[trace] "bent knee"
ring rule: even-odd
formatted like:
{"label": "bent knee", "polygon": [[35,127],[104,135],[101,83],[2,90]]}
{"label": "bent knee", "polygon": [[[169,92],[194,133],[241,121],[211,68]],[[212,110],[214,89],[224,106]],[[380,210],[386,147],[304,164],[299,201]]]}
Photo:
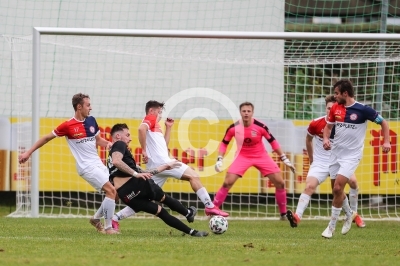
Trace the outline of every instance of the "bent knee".
{"label": "bent knee", "polygon": [[357,180],[354,178],[350,178],[348,182],[348,183],[350,187],[350,188],[355,189],[359,188],[358,187]]}
{"label": "bent knee", "polygon": [[159,204],[156,212],[155,215],[156,216],[158,216],[162,209],[162,208]]}
{"label": "bent knee", "polygon": [[229,189],[228,190],[232,188],[233,184],[224,182],[222,186],[223,186],[223,188]]}

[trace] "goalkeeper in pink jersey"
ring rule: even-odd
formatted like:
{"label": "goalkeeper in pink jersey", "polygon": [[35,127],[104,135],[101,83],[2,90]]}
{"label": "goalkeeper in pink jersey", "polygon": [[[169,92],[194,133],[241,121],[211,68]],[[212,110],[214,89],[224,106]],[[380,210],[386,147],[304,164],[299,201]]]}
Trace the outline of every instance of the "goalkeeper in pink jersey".
{"label": "goalkeeper in pink jersey", "polygon": [[223,204],[230,190],[238,178],[242,177],[251,166],[255,167],[261,172],[262,176],[269,178],[276,188],[275,197],[280,210],[281,220],[286,220],[286,191],[284,185],[285,184],[279,167],[271,158],[268,154],[261,138],[265,137],[270,144],[274,152],[278,154],[283,162],[289,167],[294,174],[295,170],[294,166],[282,151],[278,142],[272,135],[266,125],[253,118],[254,106],[251,102],[245,102],[240,105],[240,112],[242,119],[229,126],[219,147],[219,155],[215,167],[217,172],[222,172],[223,159],[228,145],[232,138],[235,137],[237,145],[236,157],[228,170],[223,184],[216,194],[213,202],[218,208]]}

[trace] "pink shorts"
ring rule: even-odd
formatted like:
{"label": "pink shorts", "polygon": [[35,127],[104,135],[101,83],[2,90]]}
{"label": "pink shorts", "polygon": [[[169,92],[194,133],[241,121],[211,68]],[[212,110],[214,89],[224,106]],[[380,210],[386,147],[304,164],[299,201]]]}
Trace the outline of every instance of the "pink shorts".
{"label": "pink shorts", "polygon": [[241,155],[235,158],[235,159],[231,165],[228,170],[228,173],[239,175],[241,177],[243,176],[248,169],[252,166],[256,167],[261,173],[263,177],[273,173],[277,173],[281,171],[277,164],[272,159],[266,152],[265,154],[255,158],[251,158]]}

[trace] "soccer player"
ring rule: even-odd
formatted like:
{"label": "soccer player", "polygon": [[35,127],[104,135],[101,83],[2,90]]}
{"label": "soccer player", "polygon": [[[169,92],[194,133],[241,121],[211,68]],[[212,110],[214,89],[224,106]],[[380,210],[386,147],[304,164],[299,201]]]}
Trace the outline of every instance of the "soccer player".
{"label": "soccer player", "polygon": [[[161,120],[164,107],[164,103],[152,100],[146,103],[145,109],[146,115],[138,129],[139,140],[142,150],[142,154],[143,162],[146,163],[146,167],[150,169],[156,168],[173,160],[169,156],[168,146],[172,127],[174,123],[173,119],[167,118],[165,122],[166,129],[164,136],[162,133],[162,129],[158,122]],[[198,174],[186,164],[182,163],[180,167],[164,171],[153,175],[152,178],[157,185],[162,187],[168,178],[171,177],[189,182],[193,190],[205,206],[205,214],[209,216],[214,215],[219,215],[225,217],[230,215],[226,212],[222,211],[214,205],[206,189],[201,182]],[[115,229],[119,228],[119,221],[135,214],[135,213],[130,207],[126,207],[114,215],[113,222],[113,226]]]}
{"label": "soccer player", "polygon": [[[300,221],[304,212],[308,205],[312,195],[315,191],[318,185],[325,181],[329,175],[330,150],[325,150],[322,145],[323,143],[323,131],[327,123],[328,116],[331,108],[336,101],[334,95],[330,95],[325,97],[326,109],[326,115],[312,120],[307,130],[306,143],[306,147],[310,162],[310,167],[306,181],[306,186],[303,192],[300,196],[295,214],[290,210],[287,211],[287,217],[290,223],[291,227],[296,227]],[[343,207],[346,213],[350,213],[349,207],[350,209],[357,213],[358,197],[358,185],[354,174],[349,178],[350,192],[349,194],[350,198],[350,205],[347,197],[344,198]],[[358,214],[354,220],[358,227],[365,227],[365,224],[360,216]],[[330,138],[333,139],[334,135],[334,130],[332,130]],[[331,178],[331,186],[333,187],[335,180]]]}
{"label": "soccer player", "polygon": [[[51,132],[41,138],[27,151],[19,156],[19,163],[23,163],[27,161],[33,152],[55,138],[64,136],[75,159],[78,174],[97,190],[103,190],[106,195],[100,207],[95,214],[90,220],[90,223],[96,228],[98,232],[106,234],[118,234],[119,232],[113,229],[111,220],[115,209],[115,203],[116,191],[114,187],[109,181],[108,169],[102,162],[97,151],[97,146],[109,148],[112,144],[100,136],[100,131],[95,118],[89,115],[92,109],[89,96],[85,94],[79,93],[73,96],[72,103],[75,113],[72,118],[64,122]],[[104,227],[100,220],[104,215]]]}
{"label": "soccer player", "polygon": [[[333,198],[331,219],[326,229],[323,231],[322,236],[330,239],[333,235],[336,227],[336,223],[340,214],[345,195],[344,188],[349,179],[354,173],[362,157],[367,124],[368,120],[372,121],[381,126],[383,137],[383,153],[389,152],[391,147],[389,139],[389,127],[387,122],[373,109],[358,102],[354,98],[354,90],[351,81],[345,79],[341,79],[333,85],[335,98],[337,102],[332,106],[328,116],[328,121],[323,133],[323,146],[326,151],[332,149],[331,153],[329,170],[330,174],[335,180],[333,190]],[[353,211],[350,216],[346,213],[347,218],[342,228],[342,234],[346,234],[351,228],[352,220],[356,217],[357,213]],[[330,137],[333,126],[335,126],[335,135],[334,142],[331,146]]]}
{"label": "soccer player", "polygon": [[220,207],[226,199],[229,191],[237,180],[243,176],[247,170],[252,166],[256,167],[264,177],[268,177],[274,185],[276,190],[275,195],[276,201],[280,210],[281,220],[286,220],[286,191],[284,185],[285,184],[279,167],[269,156],[262,141],[263,137],[267,139],[273,150],[279,155],[281,160],[291,169],[294,174],[295,169],[290,161],[282,151],[278,142],[273,136],[266,125],[253,118],[254,107],[252,103],[248,102],[243,102],[239,107],[241,116],[241,120],[229,126],[219,147],[219,153],[215,168],[217,172],[222,172],[223,159],[228,145],[232,138],[235,137],[237,145],[236,157],[228,170],[223,184],[216,194],[213,202],[216,207]]}
{"label": "soccer player", "polygon": [[185,216],[188,222],[193,222],[197,211],[195,207],[186,208],[177,200],[165,194],[159,186],[155,184],[154,180],[150,179],[152,175],[168,170],[181,167],[181,163],[176,160],[171,160],[167,163],[160,166],[154,169],[150,169],[144,172],[136,167],[136,163],[131,153],[128,148],[131,138],[128,126],[125,124],[115,124],[112,128],[110,133],[112,137],[113,144],[108,157],[107,163],[110,175],[110,180],[114,185],[117,190],[118,195],[121,200],[136,212],[143,211],[157,216],[161,219],[168,225],[192,236],[200,237],[207,236],[207,232],[198,231],[190,228],[178,219],[172,216],[163,208],[151,200],[157,201],[166,205],[171,209]]}

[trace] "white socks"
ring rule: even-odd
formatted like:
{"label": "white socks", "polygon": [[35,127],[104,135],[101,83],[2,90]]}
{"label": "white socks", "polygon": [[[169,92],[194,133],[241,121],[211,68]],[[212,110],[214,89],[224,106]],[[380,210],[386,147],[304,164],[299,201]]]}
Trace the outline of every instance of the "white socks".
{"label": "white socks", "polygon": [[206,208],[213,208],[214,206],[213,201],[212,203],[210,196],[204,186],[197,191],[196,192],[197,195],[200,200],[202,201]]}
{"label": "white socks", "polygon": [[112,219],[113,220],[115,221],[122,220],[129,217],[134,215],[135,213],[135,211],[128,206],[127,206],[115,214],[114,215]]}
{"label": "white socks", "polygon": [[100,208],[102,208],[103,213],[104,217],[104,224],[105,224],[104,228],[106,229],[111,228],[112,224],[111,223],[112,216],[114,215],[115,207],[115,200],[107,197],[105,197]]}
{"label": "white socks", "polygon": [[339,219],[340,211],[341,213],[342,208],[337,208],[333,206],[332,207],[332,212],[331,219],[329,223],[329,227],[334,228],[332,229],[336,228],[336,224],[338,219]]}
{"label": "white socks", "polygon": [[350,188],[349,194],[350,208],[355,212],[357,212],[358,204],[358,189],[359,188],[355,189]]}
{"label": "white socks", "polygon": [[301,220],[303,214],[309,203],[311,197],[308,195],[304,193],[302,193],[299,198],[298,204],[296,209],[296,213]]}
{"label": "white socks", "polygon": [[351,208],[350,209],[349,201],[347,197],[348,196],[346,196],[343,201],[343,203],[342,208],[345,213],[345,214],[347,217],[351,217],[351,216],[353,212]]}

